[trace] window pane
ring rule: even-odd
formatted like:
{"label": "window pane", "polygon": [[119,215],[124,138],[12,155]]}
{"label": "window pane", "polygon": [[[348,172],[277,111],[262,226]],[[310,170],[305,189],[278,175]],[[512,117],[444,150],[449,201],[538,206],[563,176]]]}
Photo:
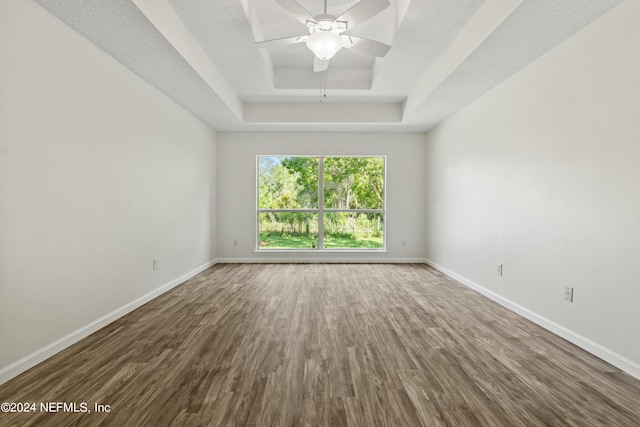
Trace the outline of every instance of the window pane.
{"label": "window pane", "polygon": [[259,229],[260,249],[313,249],[318,247],[318,215],[315,213],[299,212],[263,212],[259,214]]}
{"label": "window pane", "polygon": [[324,222],[324,247],[330,249],[382,249],[384,238],[384,214],[380,213],[337,213],[325,213]]}
{"label": "window pane", "polygon": [[384,205],[383,199],[384,195],[384,158],[380,157],[329,157],[324,160],[324,200],[326,209],[383,209]]}
{"label": "window pane", "polygon": [[306,157],[282,157],[260,156],[258,160],[259,170],[259,209],[275,209],[318,208],[318,158]]}

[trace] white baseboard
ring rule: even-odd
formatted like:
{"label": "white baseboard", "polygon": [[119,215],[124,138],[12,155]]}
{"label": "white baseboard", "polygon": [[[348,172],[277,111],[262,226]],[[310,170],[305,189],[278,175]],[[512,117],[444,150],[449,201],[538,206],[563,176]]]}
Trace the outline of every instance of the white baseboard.
{"label": "white baseboard", "polygon": [[537,314],[501,296],[454,272],[427,259],[411,258],[373,259],[351,258],[332,259],[290,258],[279,257],[266,259],[244,258],[222,258],[211,261],[183,275],[176,279],[75,331],[7,366],[0,369],[0,384],[5,382],[52,356],[137,308],[191,278],[215,264],[222,263],[424,263],[452,278],[533,322],[591,353],[640,380],[640,365],[635,362],[608,349],[599,344]]}
{"label": "white baseboard", "polygon": [[348,257],[332,258],[290,257],[276,256],[278,257],[252,258],[220,258],[216,260],[216,263],[244,263],[248,264],[255,263],[325,263],[345,263],[349,264],[358,263],[365,263],[369,264],[378,263],[402,263],[407,264],[412,263],[425,264],[427,259],[419,258],[346,258]]}
{"label": "white baseboard", "polygon": [[191,278],[215,264],[215,260],[206,263],[147,294],[107,314],[85,326],[55,341],[9,365],[0,369],[0,384],[4,383],[70,346],[146,303]]}
{"label": "white baseboard", "polygon": [[425,263],[430,266],[470,288],[480,293],[494,301],[568,341],[609,363],[614,366],[640,380],[640,365],[633,361],[593,341],[523,307],[493,292],[466,278],[461,276],[450,270],[427,259]]}

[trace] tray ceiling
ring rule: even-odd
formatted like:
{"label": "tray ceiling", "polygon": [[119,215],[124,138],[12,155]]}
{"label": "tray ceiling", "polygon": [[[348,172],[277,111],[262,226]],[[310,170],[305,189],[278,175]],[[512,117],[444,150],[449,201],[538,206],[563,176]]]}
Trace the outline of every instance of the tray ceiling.
{"label": "tray ceiling", "polygon": [[[304,34],[307,29],[272,0],[82,0],[35,0],[41,5],[83,36],[217,130],[228,131],[426,131],[454,112],[463,107],[622,1],[620,0],[456,0],[390,0],[391,7],[353,29],[352,34],[392,45],[386,57],[378,58],[343,49],[332,59],[327,72],[313,73],[313,54],[302,44],[259,50],[256,41]],[[337,16],[358,2],[353,0],[327,0],[328,13]],[[323,12],[323,0],[299,0],[313,16]]]}

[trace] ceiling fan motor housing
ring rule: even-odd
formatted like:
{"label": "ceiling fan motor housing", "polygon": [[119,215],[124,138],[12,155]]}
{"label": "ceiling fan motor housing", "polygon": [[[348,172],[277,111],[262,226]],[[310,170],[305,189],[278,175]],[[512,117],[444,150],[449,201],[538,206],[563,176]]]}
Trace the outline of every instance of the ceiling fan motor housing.
{"label": "ceiling fan motor housing", "polygon": [[334,25],[337,18],[331,15],[323,14],[321,15],[316,16],[317,24],[316,28],[323,31],[329,31],[334,29],[335,25]]}

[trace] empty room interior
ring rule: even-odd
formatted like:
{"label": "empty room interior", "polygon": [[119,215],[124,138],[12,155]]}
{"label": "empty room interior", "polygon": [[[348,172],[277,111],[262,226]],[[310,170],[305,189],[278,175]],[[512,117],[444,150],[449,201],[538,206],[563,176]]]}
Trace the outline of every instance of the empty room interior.
{"label": "empty room interior", "polygon": [[409,426],[640,426],[640,2],[636,0],[86,0],[1,0],[0,5],[0,403],[0,425]]}

